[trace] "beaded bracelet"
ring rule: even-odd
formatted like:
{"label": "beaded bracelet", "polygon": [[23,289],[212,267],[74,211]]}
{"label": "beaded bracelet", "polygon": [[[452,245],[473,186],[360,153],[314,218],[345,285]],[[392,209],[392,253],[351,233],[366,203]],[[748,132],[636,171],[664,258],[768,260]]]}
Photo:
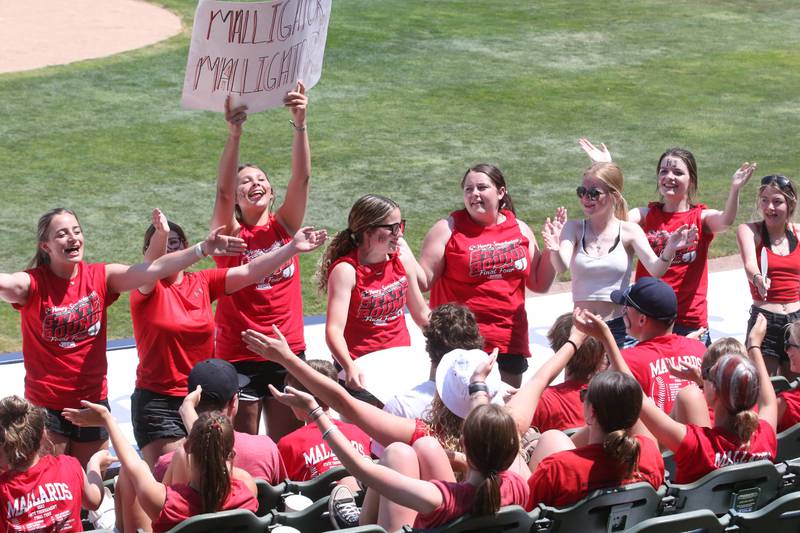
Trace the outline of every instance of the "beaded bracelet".
{"label": "beaded bracelet", "polygon": [[321,436],[322,440],[326,440],[330,433],[337,429],[335,425],[333,425],[321,434],[323,435]]}

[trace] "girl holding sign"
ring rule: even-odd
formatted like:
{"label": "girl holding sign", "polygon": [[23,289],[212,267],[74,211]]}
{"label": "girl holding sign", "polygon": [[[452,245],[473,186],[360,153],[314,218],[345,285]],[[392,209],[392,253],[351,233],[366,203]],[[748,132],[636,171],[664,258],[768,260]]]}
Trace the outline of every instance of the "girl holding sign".
{"label": "girl holding sign", "polygon": [[[242,238],[247,244],[247,253],[217,261],[218,267],[235,267],[287,244],[301,227],[307,206],[311,168],[309,141],[306,128],[306,111],[308,100],[303,83],[299,81],[294,91],[290,91],[283,100],[293,115],[292,173],[283,203],[273,211],[276,194],[265,171],[252,164],[239,165],[239,149],[242,126],[247,118],[246,106],[233,107],[229,96],[225,105],[225,118],[228,123],[229,135],[220,160],[216,199],[211,222],[211,227],[224,226],[223,233]],[[269,435],[274,441],[299,426],[290,411],[271,399],[267,387],[269,383],[281,388],[285,374],[278,365],[264,361],[247,350],[241,340],[241,332],[248,329],[267,332],[276,324],[284,331],[294,353],[303,358],[305,348],[299,262],[296,255],[260,282],[219,299],[215,315],[216,329],[216,356],[231,362],[240,374],[250,377],[250,384],[243,390],[235,423],[236,430],[257,435],[262,405],[266,413]]]}
{"label": "girl holding sign", "polygon": [[748,333],[752,328],[759,313],[767,318],[767,333],[761,346],[770,375],[779,373],[791,378],[797,375],[791,372],[784,340],[784,328],[800,318],[800,250],[798,246],[798,227],[792,221],[797,202],[797,191],[791,180],[784,175],[770,175],[762,178],[757,197],[757,204],[762,216],[762,221],[742,224],[738,227],[737,238],[742,259],[748,279],[753,302],[748,328]]}

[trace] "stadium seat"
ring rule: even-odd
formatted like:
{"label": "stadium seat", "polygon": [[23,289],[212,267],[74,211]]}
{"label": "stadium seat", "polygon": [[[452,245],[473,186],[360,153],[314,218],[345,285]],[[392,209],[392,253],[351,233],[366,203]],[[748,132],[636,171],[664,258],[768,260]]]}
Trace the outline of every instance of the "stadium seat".
{"label": "stadium seat", "polygon": [[723,533],[730,519],[726,515],[721,519],[716,516],[713,512],[705,510],[690,512],[651,518],[641,522],[624,533],[671,533],[682,532]]}
{"label": "stadium seat", "polygon": [[776,395],[787,390],[791,389],[793,385],[785,376],[773,376],[770,378]]}
{"label": "stadium seat", "polygon": [[758,510],[775,498],[783,484],[782,474],[772,462],[765,460],[755,462],[732,465],[712,471],[695,482],[686,484],[667,483],[667,492],[660,505],[660,514],[668,514],[707,509],[721,516],[733,508],[742,512]]}
{"label": "stadium seat", "polygon": [[330,495],[333,486],[336,482],[349,475],[348,471],[343,467],[335,467],[325,472],[317,477],[307,481],[296,481],[286,480],[286,492],[294,494],[301,494],[315,501]]}
{"label": "stadium seat", "polygon": [[674,481],[676,469],[676,465],[674,457],[674,453],[671,451],[665,451],[662,455],[665,467],[665,472],[670,475],[666,478]]}
{"label": "stadium seat", "polygon": [[777,435],[777,451],[776,462],[787,461],[793,459],[800,458],[800,424],[797,424],[792,427],[782,432]]}
{"label": "stadium seat", "polygon": [[318,533],[332,529],[331,523],[328,511],[328,502],[330,497],[329,495],[316,501],[309,507],[301,511],[290,512],[272,511],[268,517],[271,517],[271,524],[276,525],[283,525],[290,526],[304,533]]}
{"label": "stadium seat", "polygon": [[539,517],[534,519],[534,531],[553,532],[607,533],[627,530],[634,525],[655,515],[663,493],[656,491],[649,483],[641,482],[620,487],[598,490],[571,506],[559,509],[540,504],[534,512],[539,511]]}
{"label": "stadium seat", "polygon": [[351,528],[340,529],[336,530],[331,530],[327,533],[337,532],[338,533],[388,533],[383,527],[376,525],[364,525]]}
{"label": "stadium seat", "polygon": [[282,496],[287,493],[286,481],[274,486],[261,479],[255,479],[257,490],[257,497],[259,505],[256,516],[264,516],[271,511],[278,509],[278,505],[282,503]]}
{"label": "stadium seat", "polygon": [[538,514],[536,510],[531,514],[527,513],[522,507],[515,505],[501,508],[495,515],[477,517],[465,516],[457,519],[441,527],[426,529],[418,529],[405,526],[402,531],[406,533],[521,533],[529,533]]}
{"label": "stadium seat", "polygon": [[[196,515],[187,519],[168,531],[168,533],[263,533],[270,524],[270,516],[259,518],[250,511],[239,509],[234,509],[219,512]],[[139,528],[140,533],[144,532]]]}
{"label": "stadium seat", "polygon": [[800,492],[795,492],[783,496],[772,502],[761,509],[750,513],[741,513],[731,510],[730,517],[732,530],[747,533],[762,533],[767,532],[772,533],[795,532],[800,531]]}

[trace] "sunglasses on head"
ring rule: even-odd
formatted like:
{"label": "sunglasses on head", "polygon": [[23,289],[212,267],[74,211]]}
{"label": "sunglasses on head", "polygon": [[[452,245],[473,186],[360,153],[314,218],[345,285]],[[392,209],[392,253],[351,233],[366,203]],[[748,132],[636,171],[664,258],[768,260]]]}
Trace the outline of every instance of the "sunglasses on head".
{"label": "sunglasses on head", "polygon": [[397,223],[387,224],[377,224],[370,226],[373,228],[384,228],[390,231],[393,236],[397,236],[400,232],[405,230],[406,223],[406,219],[401,219],[401,221]]}
{"label": "sunglasses on head", "polygon": [[595,187],[587,188],[584,186],[578,186],[576,189],[576,193],[579,198],[589,197],[587,198],[592,201],[596,201],[601,195],[605,194],[605,192]]}
{"label": "sunglasses on head", "polygon": [[761,186],[772,185],[777,185],[781,189],[792,188],[792,184],[790,180],[786,176],[780,175],[770,175],[764,176],[761,180]]}

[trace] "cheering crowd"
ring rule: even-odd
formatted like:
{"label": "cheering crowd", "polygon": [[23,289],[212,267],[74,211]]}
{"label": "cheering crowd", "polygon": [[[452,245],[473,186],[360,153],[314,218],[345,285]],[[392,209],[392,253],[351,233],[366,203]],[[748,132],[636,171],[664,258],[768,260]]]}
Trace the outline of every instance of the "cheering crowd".
{"label": "cheering crowd", "polygon": [[[60,207],[39,218],[35,256],[26,270],[0,275],[0,297],[21,313],[26,396],[0,399],[0,531],[82,531],[80,508],[96,509],[104,499],[103,473],[114,459],[108,451],[109,438],[122,466],[114,490],[117,529],[165,531],[192,515],[234,508],[257,510],[255,477],[276,485],[285,479],[308,480],[342,464],[350,474],[335,486],[329,503],[334,528],[376,523],[393,532],[406,524],[432,528],[465,514],[490,515],[503,506],[569,505],[595,489],[645,480],[657,488],[665,479],[662,451],[674,451],[677,482],[690,482],[726,465],[776,457],[776,432],[800,423],[800,392],[791,390],[775,398],[770,375],[800,375],[800,254],[793,216],[798,201],[794,183],[784,175],[766,175],[754,189],[761,220],[739,225],[736,236],[753,301],[745,345],[732,338],[710,339],[707,313],[708,249],[716,234],[727,230],[736,218],[740,198],[757,166],[746,162],[733,173],[726,202],[721,211],[696,202],[699,175],[693,153],[675,147],[664,152],[656,162],[656,201],[630,209],[625,200],[623,172],[605,146],[579,140],[591,162],[576,187],[583,218],[570,220],[562,207],[542,224],[540,248],[533,230],[517,217],[505,177],[498,167],[483,163],[468,168],[460,182],[464,207],[435,222],[416,257],[403,238],[406,222],[396,201],[369,193],[354,202],[345,228],[334,235],[303,225],[310,191],[311,159],[306,119],[308,100],[302,82],[285,97],[293,132],[291,174],[281,205],[264,169],[238,160],[247,109],[225,104],[228,138],[222,152],[208,237],[193,245],[181,227],[156,208],[145,236],[141,264],[84,263],[84,236],[75,212]],[[123,291],[131,293],[131,314],[139,361],[130,412],[138,451],[124,437],[108,408],[106,380],[106,310]],[[425,333],[431,379],[383,404],[370,390],[371,377],[355,361],[377,350],[411,345],[404,309]],[[570,271],[575,312],[559,317],[548,336],[555,353],[524,383],[530,356],[525,291],[547,292],[557,273]],[[299,256],[326,244],[316,279],[328,298],[325,333],[333,364],[305,352]],[[186,268],[211,255],[217,267],[188,272]],[[257,435],[263,417],[268,435]],[[564,370],[564,383],[549,385]]]}

